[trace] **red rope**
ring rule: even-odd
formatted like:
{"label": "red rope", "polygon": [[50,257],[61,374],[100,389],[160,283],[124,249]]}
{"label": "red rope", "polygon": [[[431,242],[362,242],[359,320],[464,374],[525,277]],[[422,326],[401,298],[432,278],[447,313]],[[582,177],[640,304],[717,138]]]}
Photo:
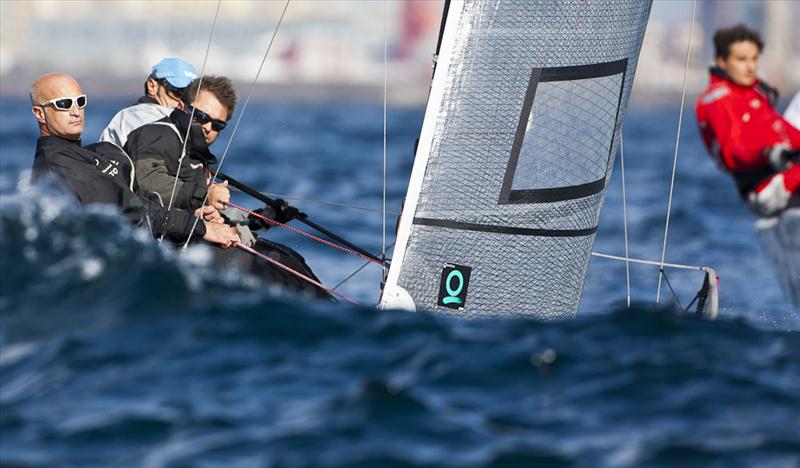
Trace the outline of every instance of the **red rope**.
{"label": "red rope", "polygon": [[255,216],[272,224],[283,227],[329,246],[357,256],[374,263],[382,265],[384,264],[381,262],[366,256],[360,253],[337,244],[326,240],[309,233],[269,218],[260,214],[237,205],[229,201],[227,205]]}
{"label": "red rope", "polygon": [[332,289],[327,287],[321,283],[267,256],[250,247],[249,247],[237,242],[233,245],[243,250],[257,256],[286,271],[322,289],[331,294],[347,301],[355,305],[360,306],[361,304],[349,297],[337,292]]}

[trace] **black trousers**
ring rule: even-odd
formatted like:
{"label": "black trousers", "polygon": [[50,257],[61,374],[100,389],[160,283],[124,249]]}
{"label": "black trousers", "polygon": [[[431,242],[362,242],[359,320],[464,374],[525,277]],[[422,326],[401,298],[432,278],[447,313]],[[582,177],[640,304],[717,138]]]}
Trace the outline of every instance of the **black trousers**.
{"label": "black trousers", "polygon": [[[225,268],[236,268],[259,277],[270,283],[280,286],[288,290],[298,292],[308,297],[323,298],[333,300],[332,296],[326,291],[291,273],[280,268],[265,260],[240,249],[232,247],[228,249],[214,248],[214,265]],[[319,280],[300,254],[285,245],[258,238],[257,242],[253,248],[259,252],[304,275],[320,283]]]}

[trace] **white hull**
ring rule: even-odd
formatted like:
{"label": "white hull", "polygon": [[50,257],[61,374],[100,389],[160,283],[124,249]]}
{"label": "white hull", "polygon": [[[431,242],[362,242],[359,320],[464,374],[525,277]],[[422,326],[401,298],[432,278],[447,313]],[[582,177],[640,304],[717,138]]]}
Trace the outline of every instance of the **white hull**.
{"label": "white hull", "polygon": [[755,223],[755,227],[764,248],[779,278],[780,283],[786,295],[796,308],[800,311],[800,208],[791,208],[778,217],[760,219]]}

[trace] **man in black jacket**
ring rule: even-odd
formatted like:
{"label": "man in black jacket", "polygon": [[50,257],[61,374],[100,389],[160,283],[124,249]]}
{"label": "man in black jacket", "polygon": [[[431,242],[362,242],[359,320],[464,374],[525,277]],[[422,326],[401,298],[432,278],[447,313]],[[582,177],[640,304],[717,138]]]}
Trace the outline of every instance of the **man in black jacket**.
{"label": "man in black jacket", "polygon": [[[131,174],[132,167],[126,155],[111,143],[101,143],[86,148],[80,147],[80,140],[84,127],[84,109],[87,99],[76,80],[70,75],[62,73],[51,73],[38,78],[31,87],[30,95],[33,113],[38,123],[40,132],[33,168],[33,178],[37,179],[47,175],[52,177],[76,196],[81,203],[103,203],[117,205],[131,222],[137,225],[147,225],[155,236],[163,235],[175,241],[183,241],[189,237],[195,221],[192,211],[174,209],[169,211],[154,200],[138,196],[133,192],[134,184]],[[233,229],[222,223],[218,213],[210,209],[196,211],[195,215],[206,218],[195,227],[194,236],[227,247],[240,240]]]}
{"label": "man in black jacket", "polygon": [[[232,115],[236,102],[236,95],[230,80],[224,77],[208,76],[202,78],[202,87],[198,92],[199,78],[189,85],[185,97],[187,105],[175,109],[168,117],[140,127],[130,133],[124,148],[134,161],[136,180],[140,193],[152,193],[157,195],[164,205],[187,209],[198,209],[208,195],[208,205],[222,211],[231,196],[226,184],[208,185],[208,165],[217,162],[207,146],[213,143]],[[188,134],[188,141],[184,141]]]}
{"label": "man in black jacket", "polygon": [[[188,86],[183,96],[185,104],[174,110],[169,117],[140,127],[129,134],[124,150],[133,158],[138,194],[152,194],[160,199],[163,205],[186,209],[199,209],[207,194],[209,207],[221,211],[227,222],[235,226],[242,243],[306,276],[318,280],[301,255],[286,246],[261,239],[251,232],[251,226],[257,228],[270,226],[237,210],[225,207],[231,196],[226,184],[209,184],[210,175],[209,164],[215,163],[216,159],[209,149],[233,114],[237,99],[232,83],[228,78],[220,76],[206,76],[197,79]],[[236,264],[241,268],[266,278],[272,282],[319,297],[329,297],[326,292],[274,266],[227,251],[216,256],[220,264]],[[278,213],[269,206],[256,211],[281,222],[287,222],[297,210],[284,203]]]}
{"label": "man in black jacket", "polygon": [[[138,192],[156,194],[164,205],[187,209],[195,209],[201,206],[207,194],[209,205],[220,211],[229,223],[236,226],[243,243],[252,246],[256,239],[249,228],[270,228],[270,224],[261,222],[256,218],[251,218],[239,211],[224,208],[231,196],[226,183],[209,185],[209,164],[214,164],[217,160],[208,148],[217,138],[233,114],[237,100],[236,93],[230,80],[222,76],[206,76],[195,80],[187,86],[183,94],[184,104],[179,106],[166,118],[140,127],[129,134],[125,149],[134,162]],[[278,200],[280,209],[265,207],[257,211],[271,219],[286,223],[298,212],[282,200]],[[188,142],[183,142],[188,134]],[[182,164],[181,154],[185,154]]]}

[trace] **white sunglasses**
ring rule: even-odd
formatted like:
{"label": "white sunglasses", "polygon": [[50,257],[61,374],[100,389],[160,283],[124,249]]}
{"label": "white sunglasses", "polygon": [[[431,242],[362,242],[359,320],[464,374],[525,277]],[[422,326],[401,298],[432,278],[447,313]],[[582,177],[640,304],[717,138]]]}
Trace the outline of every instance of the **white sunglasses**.
{"label": "white sunglasses", "polygon": [[54,108],[61,111],[67,111],[72,109],[73,105],[77,104],[77,109],[83,109],[87,104],[87,96],[84,94],[74,97],[61,97],[49,100],[37,106],[41,107],[45,107],[48,105],[53,105]]}

